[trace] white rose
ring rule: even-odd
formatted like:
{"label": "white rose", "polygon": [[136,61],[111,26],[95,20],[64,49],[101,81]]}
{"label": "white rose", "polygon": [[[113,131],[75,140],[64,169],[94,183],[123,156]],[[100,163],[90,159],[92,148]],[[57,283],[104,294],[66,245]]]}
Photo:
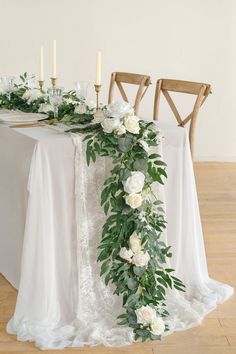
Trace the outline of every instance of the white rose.
{"label": "white rose", "polygon": [[133,258],[132,260],[133,264],[138,267],[142,267],[147,266],[148,262],[149,262],[150,258],[149,254],[146,252],[141,251],[136,253],[135,253]]}
{"label": "white rose", "polygon": [[128,261],[131,261],[131,257],[132,259],[133,254],[132,250],[128,250],[124,247],[122,247],[119,253],[120,257]]}
{"label": "white rose", "polygon": [[93,101],[89,101],[87,104],[88,109],[90,112],[91,113],[95,113],[96,111],[96,103]]}
{"label": "white rose", "polygon": [[138,193],[142,191],[144,184],[145,179],[145,175],[142,172],[138,171],[133,171],[135,172],[131,172],[131,176],[128,177],[123,183],[124,188],[125,192],[126,192],[130,194],[134,193]]}
{"label": "white rose", "polygon": [[77,103],[74,99],[70,98],[65,98],[63,99],[66,104],[76,104]]}
{"label": "white rose", "polygon": [[133,110],[129,103],[125,102],[126,101],[123,101],[119,102],[114,102],[108,105],[106,109],[106,113],[108,117],[117,118],[123,118],[128,115],[133,113]]}
{"label": "white rose", "polygon": [[164,333],[165,329],[165,324],[162,318],[160,317],[159,317],[155,319],[154,320],[151,324],[151,333],[155,335],[162,335],[160,334]]}
{"label": "white rose", "polygon": [[152,323],[156,318],[156,310],[150,306],[148,305],[144,306],[142,306],[142,307],[136,310],[135,311],[137,318],[137,323],[143,324],[144,325]]}
{"label": "white rose", "polygon": [[49,104],[41,103],[43,104],[40,104],[38,112],[41,113],[49,113],[47,112],[53,111],[53,106]]}
{"label": "white rose", "polygon": [[103,131],[107,133],[111,133],[115,130],[118,129],[121,124],[121,122],[119,118],[105,118],[102,122],[101,124],[103,128]]}
{"label": "white rose", "polygon": [[150,149],[150,148],[147,142],[143,140],[140,140],[139,143],[148,154]]}
{"label": "white rose", "polygon": [[117,136],[118,135],[122,135],[126,133],[126,129],[124,125],[120,125],[118,129],[116,129]]}
{"label": "white rose", "polygon": [[74,110],[74,113],[81,114],[85,114],[87,110],[86,105],[84,104],[80,104],[76,106]]}
{"label": "white rose", "polygon": [[135,116],[130,116],[125,118],[124,119],[124,124],[127,130],[128,131],[134,134],[138,134],[140,130],[139,122],[139,118]]}
{"label": "white rose", "polygon": [[40,90],[35,88],[36,89],[32,89],[26,90],[22,97],[22,99],[24,99],[29,104],[30,104],[43,96],[43,94]]}
{"label": "white rose", "polygon": [[134,233],[130,236],[129,241],[131,250],[135,253],[136,253],[142,250],[141,239],[139,235],[135,232],[132,232]]}
{"label": "white rose", "polygon": [[4,95],[5,94],[5,90],[1,87],[0,88],[0,95]]}
{"label": "white rose", "polygon": [[125,197],[125,201],[127,205],[128,205],[133,209],[135,209],[141,206],[142,204],[142,195],[140,194],[132,193],[134,194],[130,194]]}

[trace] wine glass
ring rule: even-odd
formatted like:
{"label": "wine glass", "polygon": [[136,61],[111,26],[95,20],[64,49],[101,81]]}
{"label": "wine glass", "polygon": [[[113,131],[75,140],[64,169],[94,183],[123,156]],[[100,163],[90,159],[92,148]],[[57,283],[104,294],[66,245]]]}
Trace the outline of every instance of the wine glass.
{"label": "wine glass", "polygon": [[14,83],[15,77],[11,76],[4,76],[0,78],[0,85],[3,91],[6,93],[9,100],[11,99],[11,93],[13,92],[14,88]]}
{"label": "wine glass", "polygon": [[82,101],[85,101],[87,97],[87,93],[89,84],[89,82],[85,81],[78,81],[76,82],[75,83],[75,89],[77,98]]}
{"label": "wine glass", "polygon": [[55,87],[57,86],[48,88],[47,92],[48,92],[50,104],[53,106],[54,110],[54,118],[58,120],[58,108],[62,102],[63,92],[63,88],[61,87]]}

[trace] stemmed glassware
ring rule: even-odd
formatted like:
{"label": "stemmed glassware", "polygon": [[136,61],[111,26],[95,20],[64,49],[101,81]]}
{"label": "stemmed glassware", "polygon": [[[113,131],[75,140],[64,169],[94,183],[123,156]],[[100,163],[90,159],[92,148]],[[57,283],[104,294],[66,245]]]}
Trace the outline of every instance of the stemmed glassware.
{"label": "stemmed glassware", "polygon": [[50,104],[53,106],[54,112],[54,118],[57,119],[58,119],[58,109],[61,103],[62,103],[63,93],[63,88],[61,87],[55,87],[57,86],[48,88],[47,92],[48,92]]}
{"label": "stemmed glassware", "polygon": [[82,101],[85,101],[87,97],[87,93],[89,84],[89,82],[85,81],[78,81],[76,82],[75,83],[75,89],[77,98]]}
{"label": "stemmed glassware", "polygon": [[4,77],[0,77],[0,86],[2,89],[7,95],[9,100],[11,99],[11,93],[13,92],[14,88],[14,81],[15,77],[11,76],[2,76]]}

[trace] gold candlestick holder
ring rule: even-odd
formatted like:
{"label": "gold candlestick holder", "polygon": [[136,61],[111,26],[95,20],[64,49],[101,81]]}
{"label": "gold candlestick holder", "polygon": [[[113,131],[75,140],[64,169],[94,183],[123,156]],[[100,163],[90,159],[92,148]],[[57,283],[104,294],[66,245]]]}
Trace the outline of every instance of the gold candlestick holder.
{"label": "gold candlestick holder", "polygon": [[57,78],[51,78],[51,83],[54,88],[56,86]]}
{"label": "gold candlestick holder", "polygon": [[95,84],[94,87],[95,87],[96,97],[96,109],[98,112],[99,108],[99,94],[101,90],[101,85],[99,85]]}
{"label": "gold candlestick holder", "polygon": [[44,81],[42,80],[40,80],[38,81],[41,92],[42,91],[44,83]]}

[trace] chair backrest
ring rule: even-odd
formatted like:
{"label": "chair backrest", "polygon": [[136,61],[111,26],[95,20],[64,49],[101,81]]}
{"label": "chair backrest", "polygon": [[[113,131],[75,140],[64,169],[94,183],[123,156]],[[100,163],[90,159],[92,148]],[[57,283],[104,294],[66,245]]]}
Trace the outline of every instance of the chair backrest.
{"label": "chair backrest", "polygon": [[[211,92],[211,85],[205,83],[201,83],[185,81],[168,79],[159,79],[157,82],[156,87],[154,103],[154,108],[153,119],[158,120],[159,109],[160,99],[161,92],[162,92],[168,103],[180,127],[184,127],[190,121],[189,135],[190,147],[192,156],[193,158],[194,146],[194,136],[196,121],[197,116],[200,108],[208,96]],[[175,92],[179,93],[195,95],[196,97],[192,112],[185,118],[183,120],[180,115],[174,102],[169,93],[170,92]]]}
{"label": "chair backrest", "polygon": [[108,103],[111,103],[113,101],[114,91],[115,84],[116,84],[124,101],[129,102],[123,86],[122,83],[136,85],[138,86],[137,95],[136,93],[135,101],[133,106],[135,111],[135,114],[138,114],[139,107],[140,103],[148,88],[151,83],[151,81],[150,77],[151,76],[138,74],[121,72],[113,72],[111,75],[110,85],[109,92]]}

